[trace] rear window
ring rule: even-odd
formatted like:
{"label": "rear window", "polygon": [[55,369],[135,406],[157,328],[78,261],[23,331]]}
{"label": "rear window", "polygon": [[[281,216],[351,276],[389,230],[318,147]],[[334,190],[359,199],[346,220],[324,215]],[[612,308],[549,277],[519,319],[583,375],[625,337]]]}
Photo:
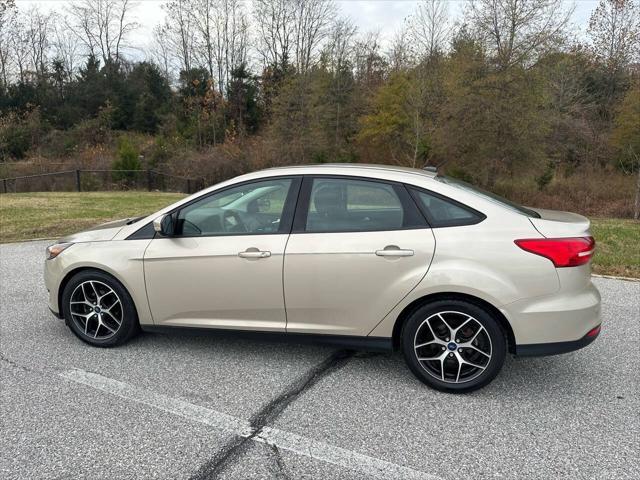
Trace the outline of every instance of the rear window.
{"label": "rear window", "polygon": [[542,216],[533,210],[527,208],[513,202],[505,198],[460,180],[445,176],[437,175],[435,180],[455,187],[464,190],[471,192],[511,210],[530,217],[537,218]]}
{"label": "rear window", "polygon": [[471,225],[481,222],[486,217],[479,212],[453,200],[427,191],[415,189],[411,189],[413,195],[432,227],[445,227]]}

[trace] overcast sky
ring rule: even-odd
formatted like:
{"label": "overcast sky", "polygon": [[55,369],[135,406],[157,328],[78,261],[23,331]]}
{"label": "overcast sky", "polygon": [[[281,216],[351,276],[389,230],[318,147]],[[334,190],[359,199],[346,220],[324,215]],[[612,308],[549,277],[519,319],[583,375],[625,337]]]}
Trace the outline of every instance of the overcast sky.
{"label": "overcast sky", "polygon": [[[350,17],[358,27],[360,32],[379,31],[383,41],[392,37],[395,31],[401,28],[405,18],[411,14],[416,8],[417,0],[336,0],[337,4],[344,15]],[[136,21],[142,26],[131,37],[129,43],[144,49],[149,44],[150,34],[154,26],[162,22],[164,18],[164,12],[161,7],[166,0],[139,0],[135,12]],[[584,35],[591,12],[597,6],[598,0],[567,1],[567,7],[575,5],[572,23],[578,36]],[[67,1],[57,0],[17,0],[18,7],[27,8],[32,4],[37,4],[46,9],[52,8],[62,12]],[[450,0],[450,13],[454,20],[460,18],[465,2],[464,0]]]}

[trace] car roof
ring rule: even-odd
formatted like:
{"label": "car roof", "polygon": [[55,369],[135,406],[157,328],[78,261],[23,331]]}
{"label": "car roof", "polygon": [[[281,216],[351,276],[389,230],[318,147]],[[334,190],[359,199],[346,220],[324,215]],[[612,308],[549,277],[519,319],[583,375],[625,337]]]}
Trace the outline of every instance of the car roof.
{"label": "car roof", "polygon": [[327,163],[323,164],[297,165],[277,167],[261,170],[261,172],[282,171],[292,170],[299,174],[310,173],[316,173],[320,170],[347,170],[351,171],[355,170],[368,171],[374,170],[378,171],[400,173],[418,175],[425,177],[434,178],[437,174],[437,172],[415,168],[380,164],[340,163]]}

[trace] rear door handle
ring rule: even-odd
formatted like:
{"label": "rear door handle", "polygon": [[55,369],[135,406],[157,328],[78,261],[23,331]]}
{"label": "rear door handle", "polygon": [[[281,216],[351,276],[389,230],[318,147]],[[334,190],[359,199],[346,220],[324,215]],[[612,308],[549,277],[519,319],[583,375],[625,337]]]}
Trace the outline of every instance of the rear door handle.
{"label": "rear door handle", "polygon": [[383,250],[378,250],[374,253],[378,256],[389,257],[408,257],[414,255],[414,250],[408,249],[401,249],[397,246],[393,245],[390,245],[385,247]]}
{"label": "rear door handle", "polygon": [[271,251],[262,251],[254,247],[246,249],[248,250],[241,252],[237,253],[239,257],[244,258],[253,258],[251,259],[267,258],[271,256]]}

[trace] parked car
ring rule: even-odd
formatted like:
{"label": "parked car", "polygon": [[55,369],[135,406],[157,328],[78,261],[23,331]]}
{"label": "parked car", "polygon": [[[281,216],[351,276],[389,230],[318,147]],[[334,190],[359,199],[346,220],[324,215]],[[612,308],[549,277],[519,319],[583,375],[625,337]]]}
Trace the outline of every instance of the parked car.
{"label": "parked car", "polygon": [[170,328],[217,329],[268,332],[296,340],[329,340],[348,347],[401,350],[409,368],[421,381],[436,389],[453,392],[471,391],[487,384],[499,373],[508,352],[517,355],[550,355],[578,349],[591,343],[600,333],[600,294],[591,282],[590,265],[595,246],[588,219],[572,213],[526,208],[432,171],[383,166],[343,164],[276,168],[244,175],[210,187],[146,217],[113,222],[63,239],[46,249],[45,276],[51,312],[64,319],[74,334],[91,345],[107,347],[123,344],[140,329],[151,331]]}

